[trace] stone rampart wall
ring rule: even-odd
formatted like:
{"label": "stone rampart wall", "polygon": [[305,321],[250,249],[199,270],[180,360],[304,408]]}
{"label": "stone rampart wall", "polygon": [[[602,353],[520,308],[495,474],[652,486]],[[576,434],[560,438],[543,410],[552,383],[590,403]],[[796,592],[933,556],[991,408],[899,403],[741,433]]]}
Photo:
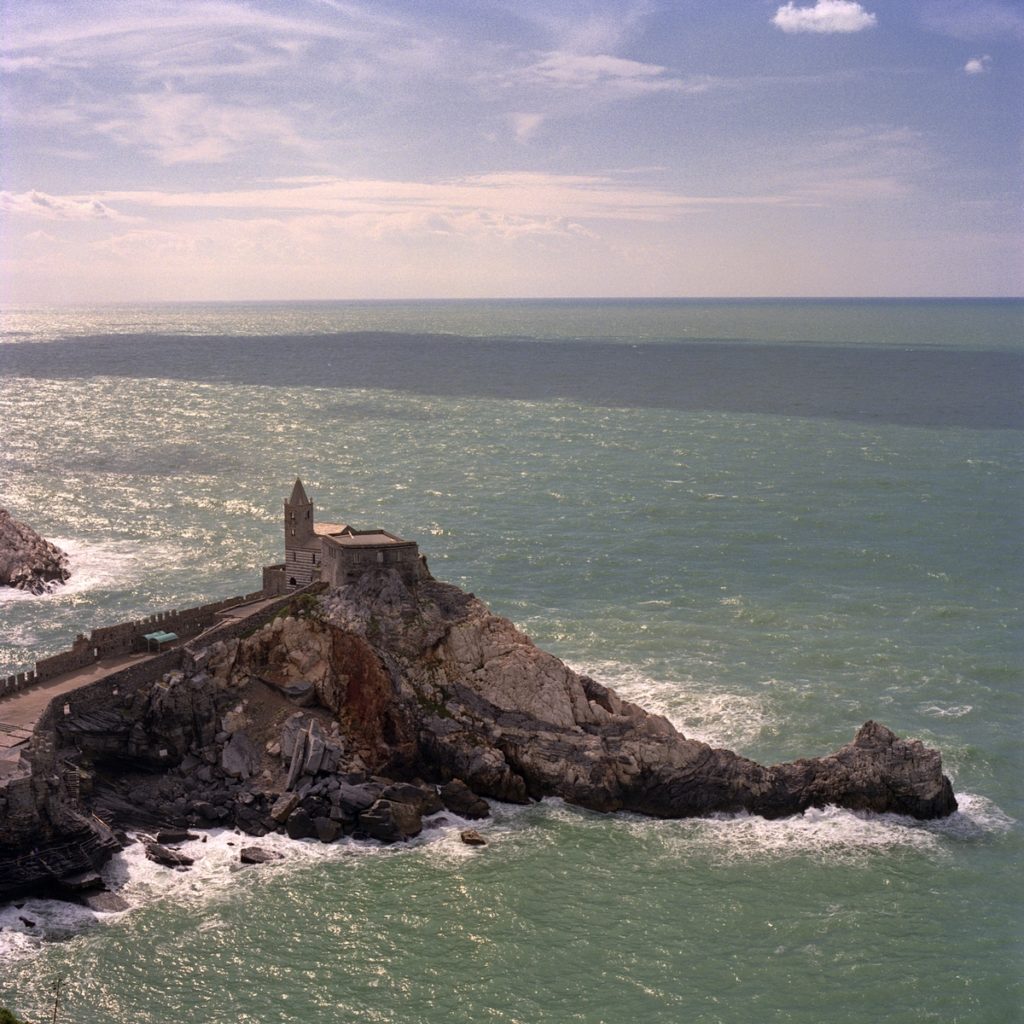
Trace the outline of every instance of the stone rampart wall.
{"label": "stone rampart wall", "polygon": [[88,637],[79,635],[70,649],[37,661],[34,669],[0,678],[0,698],[23,691],[37,684],[78,669],[87,667],[102,659],[128,654],[144,652],[146,648],[145,634],[159,630],[176,633],[184,640],[215,624],[219,613],[237,605],[262,598],[265,593],[261,590],[245,595],[241,595],[191,608],[156,613],[146,618],[95,628]]}
{"label": "stone rampart wall", "polygon": [[[187,644],[166,650],[145,660],[125,667],[97,681],[56,697],[51,701],[35,726],[36,736],[48,734],[58,727],[67,707],[69,713],[79,714],[111,706],[111,702],[121,702],[141,688],[153,684],[168,672],[180,669],[190,671],[195,668],[195,653]],[[219,641],[234,639],[259,627],[304,594],[316,594],[327,588],[325,584],[318,582],[300,591],[295,591],[272,602],[251,615],[229,620],[203,634],[201,641],[203,647]]]}

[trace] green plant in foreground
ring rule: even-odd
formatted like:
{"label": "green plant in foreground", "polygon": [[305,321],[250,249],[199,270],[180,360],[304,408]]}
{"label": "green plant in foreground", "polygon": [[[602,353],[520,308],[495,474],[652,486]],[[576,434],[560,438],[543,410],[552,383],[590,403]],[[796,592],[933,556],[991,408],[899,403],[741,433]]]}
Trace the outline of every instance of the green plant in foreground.
{"label": "green plant in foreground", "polygon": [[0,1006],[0,1024],[26,1024],[23,1020],[15,1015],[10,1011]]}

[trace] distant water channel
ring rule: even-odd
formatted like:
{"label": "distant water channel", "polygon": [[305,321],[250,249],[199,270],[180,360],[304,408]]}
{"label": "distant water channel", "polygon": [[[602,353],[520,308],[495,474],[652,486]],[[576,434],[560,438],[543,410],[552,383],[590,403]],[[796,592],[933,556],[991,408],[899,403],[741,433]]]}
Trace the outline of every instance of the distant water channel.
{"label": "distant water channel", "polygon": [[767,762],[828,753],[870,717],[941,748],[962,807],[950,820],[926,824],[828,809],[778,823],[734,816],[684,823],[601,816],[551,801],[527,808],[498,807],[483,850],[464,848],[451,824],[402,849],[275,841],[287,859],[267,868],[235,870],[240,836],[212,833],[187,874],[157,869],[132,848],[109,869],[136,909],[102,919],[53,903],[0,909],[0,1001],[33,1019],[49,1019],[54,981],[63,978],[61,1020],[92,1022],[492,1022],[614,1024],[856,1024],[877,1020],[998,1024],[1021,1019],[1022,689],[1022,390],[1024,303],[1008,301],[748,302],[544,302],[229,304],[7,311],[0,326],[0,504],[71,551],[73,582],[53,597],[0,596],[0,674],[18,670],[96,625],[252,590],[261,564],[279,556],[281,504],[298,472],[324,515],[418,539],[435,574],[474,591],[560,657],[670,718],[687,733]]}

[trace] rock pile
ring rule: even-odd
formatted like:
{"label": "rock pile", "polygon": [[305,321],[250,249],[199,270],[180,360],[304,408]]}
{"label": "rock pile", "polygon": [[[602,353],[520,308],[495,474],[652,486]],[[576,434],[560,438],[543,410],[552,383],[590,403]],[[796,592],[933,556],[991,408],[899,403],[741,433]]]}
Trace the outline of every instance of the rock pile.
{"label": "rock pile", "polygon": [[0,586],[8,586],[27,591],[37,595],[45,593],[66,582],[70,576],[67,554],[55,545],[47,541],[25,524],[12,518],[8,510],[0,509]]}

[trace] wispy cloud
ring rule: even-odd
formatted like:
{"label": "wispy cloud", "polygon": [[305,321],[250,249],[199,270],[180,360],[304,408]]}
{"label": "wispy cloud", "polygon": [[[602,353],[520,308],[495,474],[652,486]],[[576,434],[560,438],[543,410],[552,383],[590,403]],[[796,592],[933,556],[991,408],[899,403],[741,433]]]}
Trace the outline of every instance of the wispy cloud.
{"label": "wispy cloud", "polygon": [[875,26],[877,19],[875,15],[865,10],[860,4],[851,0],[818,0],[813,7],[798,7],[790,0],[785,5],[778,8],[771,22],[786,33],[816,33],[825,34],[857,32]]}
{"label": "wispy cloud", "polygon": [[966,74],[971,75],[976,75],[985,73],[989,71],[992,65],[992,59],[990,55],[985,54],[978,57],[972,57],[965,64],[963,69]]}
{"label": "wispy cloud", "polygon": [[6,213],[39,217],[52,220],[122,220],[127,219],[96,197],[56,196],[33,190],[24,193],[0,192],[0,208]]}
{"label": "wispy cloud", "polygon": [[958,39],[1002,39],[1009,38],[1024,39],[1024,13],[1019,4],[1003,2],[999,0],[930,0],[922,9],[922,19],[927,27]]}
{"label": "wispy cloud", "polygon": [[202,94],[166,91],[135,96],[119,114],[96,121],[94,129],[122,144],[146,150],[164,164],[221,162],[252,144],[269,142],[309,150],[309,144],[300,136],[289,118],[275,110],[264,107],[218,102]]}
{"label": "wispy cloud", "polygon": [[531,138],[544,122],[545,118],[544,114],[533,112],[514,112],[510,117],[516,139],[521,142],[526,142]]}
{"label": "wispy cloud", "polygon": [[396,214],[439,216],[456,220],[467,213],[497,217],[591,221],[668,221],[685,212],[707,207],[794,204],[797,200],[787,194],[689,195],[649,185],[624,182],[612,175],[564,175],[534,172],[507,171],[438,182],[324,178],[286,180],[261,188],[213,192],[115,191],[100,194],[104,200],[145,211],[176,208],[286,213],[322,213],[336,216],[391,217]]}
{"label": "wispy cloud", "polygon": [[622,96],[633,96],[669,90],[691,92],[705,91],[713,83],[710,78],[684,79],[673,75],[664,67],[606,54],[580,54],[563,51],[547,52],[522,71],[522,80],[537,82],[563,89],[596,91]]}

